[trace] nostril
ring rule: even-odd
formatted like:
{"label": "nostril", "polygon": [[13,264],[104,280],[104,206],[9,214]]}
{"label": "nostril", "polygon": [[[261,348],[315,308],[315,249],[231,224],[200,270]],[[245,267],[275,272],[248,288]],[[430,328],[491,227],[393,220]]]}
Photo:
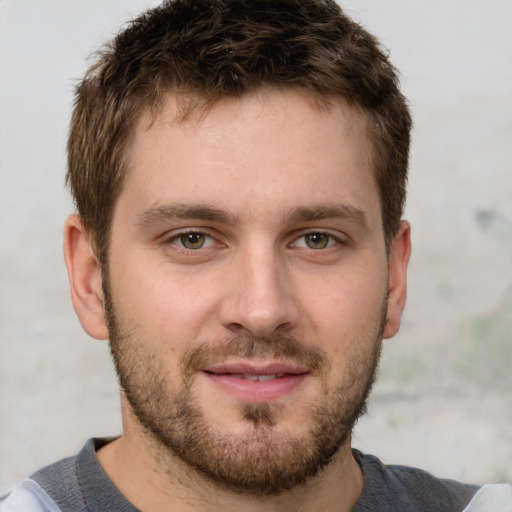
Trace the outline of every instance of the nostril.
{"label": "nostril", "polygon": [[272,327],[273,328],[262,326],[259,327],[255,325],[249,326],[245,326],[240,323],[233,322],[225,326],[225,328],[235,335],[246,336],[253,338],[266,338],[271,335],[279,333],[283,334],[293,328],[293,325],[291,323],[285,322]]}
{"label": "nostril", "polygon": [[245,335],[252,336],[253,334],[250,329],[246,328],[246,327],[239,323],[236,323],[232,322],[234,323],[229,323],[226,327],[228,330],[235,334],[240,335]]}

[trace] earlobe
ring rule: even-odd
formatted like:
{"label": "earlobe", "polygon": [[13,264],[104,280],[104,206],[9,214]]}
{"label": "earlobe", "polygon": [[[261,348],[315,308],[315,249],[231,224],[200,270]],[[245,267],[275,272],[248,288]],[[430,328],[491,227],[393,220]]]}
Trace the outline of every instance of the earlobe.
{"label": "earlobe", "polygon": [[66,220],[64,235],[64,254],[73,305],[82,326],[89,335],[97,339],[108,339],[108,330],[106,325],[102,287],[101,269],[90,240],[89,234],[84,227],[79,215],[72,215]]}
{"label": "earlobe", "polygon": [[411,251],[410,224],[406,221],[401,221],[399,228],[390,248],[389,263],[389,281],[386,325],[383,334],[383,338],[390,338],[397,334],[400,328],[401,320],[401,316],[406,303],[407,287],[407,269]]}

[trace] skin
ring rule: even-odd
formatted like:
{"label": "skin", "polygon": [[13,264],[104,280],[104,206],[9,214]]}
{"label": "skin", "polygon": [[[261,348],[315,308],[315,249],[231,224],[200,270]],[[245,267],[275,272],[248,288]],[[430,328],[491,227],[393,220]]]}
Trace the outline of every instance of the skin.
{"label": "skin", "polygon": [[[390,248],[386,253],[378,191],[372,173],[371,148],[365,132],[365,116],[339,99],[323,110],[299,92],[262,91],[240,99],[219,101],[208,112],[182,123],[176,121],[177,101],[171,93],[158,117],[152,124],[146,116],[139,121],[129,153],[130,166],[114,212],[109,259],[109,283],[114,307],[120,323],[156,357],[166,374],[169,395],[180,386],[180,363],[189,349],[203,342],[217,342],[238,334],[260,339],[279,334],[302,340],[326,353],[331,367],[323,380],[312,372],[290,391],[269,400],[280,405],[274,432],[300,436],[311,424],[311,406],[345,377],[356,354],[374,353],[384,302],[388,302],[382,338],[395,336],[406,299],[406,270],[410,252],[410,227],[402,222]],[[350,436],[325,469],[298,487],[277,496],[256,498],[229,492],[204,479],[171,454],[162,455],[157,443],[141,426],[122,393],[123,436],[98,452],[100,463],[121,492],[137,507],[148,512],[159,510],[280,510],[350,510],[362,492],[362,473],[350,450]],[[88,235],[77,216],[71,216],[65,227],[65,254],[74,306],[85,331],[99,340],[108,338],[99,266]],[[257,429],[240,416],[240,398],[197,371],[191,378],[191,389],[204,418],[219,431],[235,438],[252,435]],[[195,250],[183,247],[183,232],[204,233],[204,245]],[[205,219],[204,204],[223,215]],[[307,234],[315,234],[315,248],[308,247]],[[320,219],[305,215],[305,211],[323,212]],[[189,206],[199,209],[204,213],[191,215]],[[183,210],[176,216],[176,204]]]}

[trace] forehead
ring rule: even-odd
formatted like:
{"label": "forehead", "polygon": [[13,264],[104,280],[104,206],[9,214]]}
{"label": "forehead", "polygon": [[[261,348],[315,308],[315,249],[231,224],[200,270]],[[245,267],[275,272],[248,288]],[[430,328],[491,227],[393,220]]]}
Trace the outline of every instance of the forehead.
{"label": "forehead", "polygon": [[358,203],[357,208],[371,209],[377,216],[380,211],[378,195],[372,168],[372,148],[367,132],[367,116],[340,98],[319,100],[297,91],[264,90],[241,98],[223,99],[206,108],[197,108],[183,118],[183,102],[174,94],[168,94],[156,116],[144,115],[139,119],[129,148],[127,176],[120,199],[126,194],[148,205],[171,201],[177,202],[196,201],[217,207],[225,204],[243,214],[258,206],[273,212],[286,208],[308,207],[316,203]]}
{"label": "forehead", "polygon": [[[146,143],[158,132],[166,131],[192,139],[200,139],[207,133],[224,131],[221,136],[227,143],[227,138],[236,139],[240,133],[229,129],[241,124],[256,131],[263,126],[265,133],[271,125],[281,128],[290,127],[291,131],[287,132],[286,136],[294,135],[298,138],[302,136],[309,137],[316,132],[323,138],[327,129],[333,141],[342,142],[337,137],[341,134],[360,138],[365,144],[367,150],[371,152],[368,115],[358,106],[350,103],[341,96],[312,94],[298,88],[280,89],[269,87],[263,87],[255,91],[238,97],[223,97],[210,102],[188,93],[167,92],[159,106],[143,110],[138,117],[130,145],[131,149]],[[293,124],[293,122],[308,119],[308,124]],[[263,144],[265,140],[260,138],[259,142]]]}

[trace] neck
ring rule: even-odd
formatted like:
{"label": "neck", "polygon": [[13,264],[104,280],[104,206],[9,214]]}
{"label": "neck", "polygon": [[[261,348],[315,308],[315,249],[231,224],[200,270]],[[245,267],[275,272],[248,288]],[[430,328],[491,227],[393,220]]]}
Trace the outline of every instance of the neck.
{"label": "neck", "polygon": [[363,486],[363,477],[360,467],[352,455],[349,438],[336,454],[329,465],[302,485],[276,496],[266,497],[254,497],[228,491],[219,487],[173,456],[168,455],[162,456],[162,448],[149,440],[147,434],[126,431],[122,437],[102,448],[97,454],[100,464],[121,493],[136,507],[143,512],[164,512],[178,510],[184,512],[243,511],[252,512],[266,511],[281,512],[287,511],[306,512],[322,510],[337,512],[350,511],[360,496]]}

